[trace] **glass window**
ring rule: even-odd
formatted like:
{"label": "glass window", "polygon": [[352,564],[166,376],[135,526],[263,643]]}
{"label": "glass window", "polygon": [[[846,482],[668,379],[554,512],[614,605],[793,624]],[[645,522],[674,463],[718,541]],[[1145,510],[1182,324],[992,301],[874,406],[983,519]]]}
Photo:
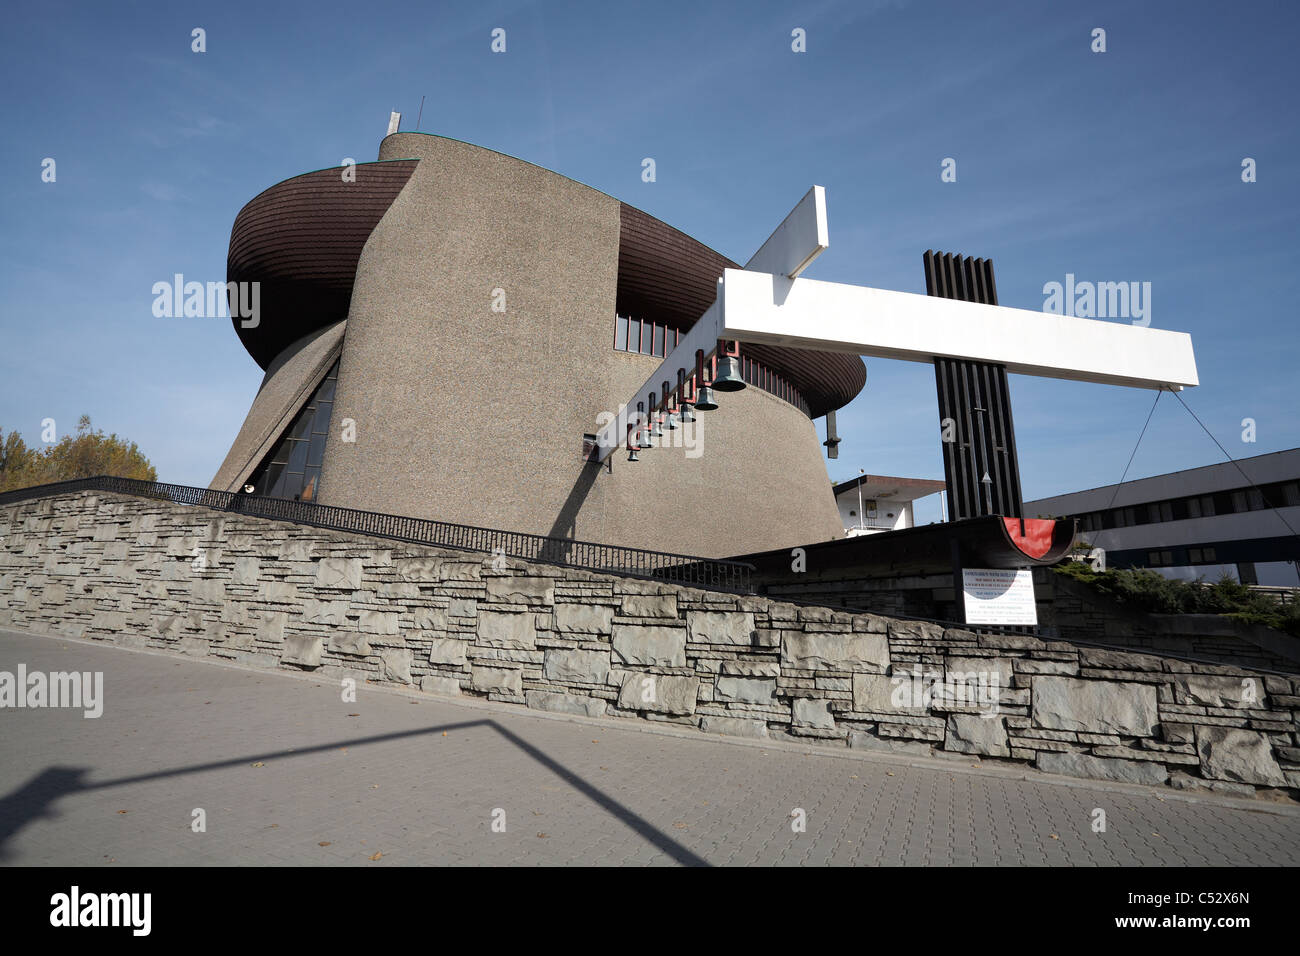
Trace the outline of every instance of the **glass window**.
{"label": "glass window", "polygon": [[1171,501],[1153,503],[1148,506],[1148,520],[1152,523],[1165,522],[1173,520],[1173,510]]}
{"label": "glass window", "polygon": [[627,351],[628,331],[627,333],[628,317],[616,316],[614,349],[622,351]]}
{"label": "glass window", "polygon": [[1231,492],[1232,505],[1234,512],[1240,513],[1249,510],[1246,493],[1244,490]]}
{"label": "glass window", "polygon": [[1248,506],[1250,510],[1261,510],[1267,507],[1262,489],[1253,487],[1246,491]]}
{"label": "glass window", "polygon": [[1300,482],[1296,481],[1286,483],[1283,487],[1282,492],[1283,503],[1287,506],[1300,506]]}
{"label": "glass window", "polygon": [[318,494],[320,471],[332,416],[333,398],[337,381],[338,365],[336,361],[310,399],[290,424],[274,447],[248,481],[258,495],[314,501]]}
{"label": "glass window", "polygon": [[656,324],[653,329],[654,335],[653,354],[660,357],[665,356],[665,336],[666,330],[665,326]]}
{"label": "glass window", "polygon": [[322,466],[323,462],[323,455],[326,439],[326,435],[319,433],[314,433],[308,446],[307,462],[306,463],[309,468],[318,468]]}

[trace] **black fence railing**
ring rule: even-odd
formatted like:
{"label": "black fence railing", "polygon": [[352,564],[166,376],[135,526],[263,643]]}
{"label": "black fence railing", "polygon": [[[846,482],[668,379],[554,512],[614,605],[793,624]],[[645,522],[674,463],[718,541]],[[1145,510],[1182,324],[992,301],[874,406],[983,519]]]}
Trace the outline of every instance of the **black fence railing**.
{"label": "black fence railing", "polygon": [[219,491],[195,487],[106,476],[95,476],[0,493],[0,506],[40,498],[84,491],[117,493],[325,529],[355,533],[456,550],[497,554],[556,565],[664,581],[688,586],[739,593],[751,593],[753,565],[743,562],[699,557],[365,511],[306,502]]}

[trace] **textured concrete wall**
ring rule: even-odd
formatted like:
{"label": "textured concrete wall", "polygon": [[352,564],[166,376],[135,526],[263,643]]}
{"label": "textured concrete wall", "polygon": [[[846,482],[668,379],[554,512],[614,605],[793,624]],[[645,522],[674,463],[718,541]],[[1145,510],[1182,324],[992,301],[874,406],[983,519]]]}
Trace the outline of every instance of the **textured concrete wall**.
{"label": "textured concrete wall", "polygon": [[[399,132],[384,141],[379,158],[419,157],[419,165],[366,244],[357,271],[342,358],[335,415],[356,421],[356,444],[328,443],[322,476],[321,503],[709,556],[788,546],[842,535],[813,424],[795,408],[755,388],[724,399],[722,410],[701,416],[699,458],[682,449],[658,449],[633,466],[618,455],[611,474],[580,460],[581,435],[596,430],[598,413],[615,409],[658,364],[653,358],[612,350],[619,243],[619,202],[564,177],[502,154],[435,136]],[[505,290],[506,313],[492,312],[494,289]]]}
{"label": "textured concrete wall", "polygon": [[147,499],[79,493],[0,508],[0,625],[344,678],[355,677],[436,693],[487,697],[549,711],[667,721],[729,735],[797,739],[900,753],[1008,760],[1063,774],[1247,794],[1254,788],[1300,789],[1299,681],[1150,655],[1095,650],[1021,636],[996,636],[867,614],[859,615],[517,561],[335,533]]}

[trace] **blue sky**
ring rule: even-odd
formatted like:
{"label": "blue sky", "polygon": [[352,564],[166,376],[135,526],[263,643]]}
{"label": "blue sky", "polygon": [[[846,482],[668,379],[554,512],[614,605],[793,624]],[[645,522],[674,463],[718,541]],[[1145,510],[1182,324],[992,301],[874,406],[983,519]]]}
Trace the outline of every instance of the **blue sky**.
{"label": "blue sky", "polygon": [[[37,444],[43,417],[68,430],[85,411],[97,426],[135,439],[167,480],[205,486],[234,437],[262,376],[224,319],[154,319],[151,286],[172,276],[223,281],[229,229],[240,207],[268,185],[305,171],[375,157],[391,109],[413,130],[423,94],[422,128],[518,156],[608,192],[744,262],[812,183],[827,187],[831,245],[807,276],[922,293],[921,254],[927,247],[994,258],[1001,304],[1040,310],[1044,283],[1065,279],[1151,282],[1151,326],[1192,333],[1202,385],[1183,395],[1235,458],[1300,446],[1297,400],[1300,189],[1296,3],[825,2],[821,3],[245,3],[46,3],[9,8],[0,45],[3,225],[0,249],[0,425]],[[1118,481],[1154,396],[1146,391],[1012,376],[1015,422],[1026,499]],[[931,366],[868,359],[868,387],[840,416],[841,456],[829,469],[836,481],[867,473],[942,477]],[[1164,395],[1130,473],[1131,478],[1220,461],[1221,454],[1172,396]],[[490,53],[490,30],[507,30],[507,53]],[[207,53],[190,51],[192,28],[206,29]],[[957,182],[940,182],[943,158],[957,159]],[[1242,158],[1256,159],[1258,182],[1241,182]],[[656,159],[657,182],[641,182],[641,159]],[[793,28],[807,30],[807,53],[791,52]],[[1106,29],[1107,52],[1090,51],[1093,28]],[[56,159],[57,182],[41,182],[43,158]],[[1256,420],[1257,442],[1241,442],[1243,418]],[[919,517],[938,516],[934,497]]]}

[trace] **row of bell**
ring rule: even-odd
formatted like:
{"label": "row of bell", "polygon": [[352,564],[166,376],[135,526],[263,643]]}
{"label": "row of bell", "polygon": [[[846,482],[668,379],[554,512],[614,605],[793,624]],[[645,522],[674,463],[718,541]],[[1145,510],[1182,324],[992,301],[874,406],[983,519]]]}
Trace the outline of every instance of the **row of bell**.
{"label": "row of bell", "polygon": [[[740,362],[736,356],[720,358],[718,365],[718,373],[711,385],[705,385],[699,388],[694,407],[697,411],[712,411],[719,407],[715,399],[714,391],[733,392],[744,389],[747,385],[741,376]],[[689,417],[691,404],[682,403],[681,421],[685,424],[695,421]],[[650,436],[653,438],[662,437],[662,432],[657,421],[651,425]],[[637,455],[638,447],[629,448],[628,462],[640,461]],[[677,428],[673,412],[666,417],[669,430]]]}

